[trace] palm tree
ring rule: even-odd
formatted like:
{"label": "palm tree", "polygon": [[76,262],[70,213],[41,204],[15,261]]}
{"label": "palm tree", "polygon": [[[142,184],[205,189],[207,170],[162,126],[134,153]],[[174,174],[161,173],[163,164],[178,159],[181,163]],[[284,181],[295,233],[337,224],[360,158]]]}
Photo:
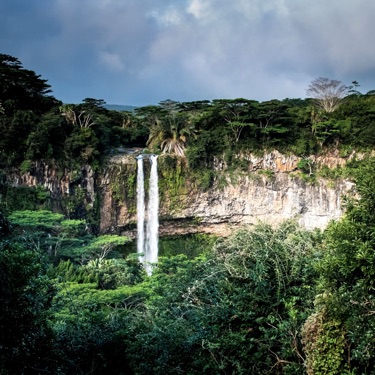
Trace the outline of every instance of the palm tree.
{"label": "palm tree", "polygon": [[196,129],[189,119],[186,114],[178,113],[170,113],[161,120],[156,118],[155,125],[151,127],[149,138],[147,142],[147,146],[152,149],[159,148],[163,154],[170,154],[185,157],[185,151],[188,140],[196,137]]}

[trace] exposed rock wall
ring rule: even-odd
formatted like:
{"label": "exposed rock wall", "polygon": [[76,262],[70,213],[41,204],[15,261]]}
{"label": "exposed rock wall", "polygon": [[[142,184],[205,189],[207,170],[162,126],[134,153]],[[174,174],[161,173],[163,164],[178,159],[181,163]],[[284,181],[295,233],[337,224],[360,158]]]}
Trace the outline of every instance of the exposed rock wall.
{"label": "exposed rock wall", "polygon": [[[306,228],[324,228],[330,220],[338,219],[343,213],[342,197],[353,189],[353,184],[347,180],[334,183],[321,180],[314,184],[307,184],[294,172],[300,159],[293,155],[283,155],[275,151],[260,156],[249,154],[240,156],[248,162],[248,170],[240,175],[232,182],[228,176],[223,187],[215,186],[207,191],[202,191],[193,187],[182,189],[173,202],[167,193],[160,197],[160,235],[199,232],[213,233],[224,236],[229,234],[231,230],[240,226],[254,224],[260,221],[277,224],[287,219],[293,218]],[[85,192],[85,205],[90,206],[99,198],[100,232],[118,232],[134,237],[136,225],[135,188],[136,161],[133,153],[114,156],[105,171],[96,174],[89,166],[83,166],[80,172],[73,173],[66,171],[58,173],[57,169],[40,162],[35,164],[30,172],[23,174],[14,173],[9,178],[14,186],[24,185],[33,186],[40,185],[51,191],[51,195],[56,199],[72,194],[77,187]],[[320,165],[326,165],[330,168],[345,164],[348,158],[341,158],[334,154],[320,157],[309,157],[313,162]],[[217,170],[225,170],[226,166],[218,159],[213,167]],[[266,174],[258,173],[267,170]],[[178,202],[176,209],[176,198]]]}
{"label": "exposed rock wall", "polygon": [[[248,162],[248,171],[267,170],[275,172],[291,172],[297,170],[299,162],[302,158],[292,154],[287,155],[283,154],[276,150],[260,154],[246,153],[236,156]],[[326,166],[329,168],[334,168],[345,165],[349,161],[355,158],[359,160],[363,158],[365,155],[354,151],[346,157],[339,156],[339,151],[335,150],[318,156],[312,155],[305,158],[309,160],[317,167]],[[225,170],[228,166],[223,161],[216,159],[214,165],[215,169],[220,170]]]}
{"label": "exposed rock wall", "polygon": [[80,170],[73,172],[67,169],[62,170],[54,166],[48,164],[42,161],[34,162],[29,172],[23,173],[16,171],[11,172],[7,176],[8,183],[12,186],[28,186],[33,187],[39,186],[49,191],[53,202],[60,202],[63,197],[71,196],[78,188],[84,192],[84,205],[92,207],[95,201],[97,186],[96,175],[90,165],[85,165],[81,166]]}
{"label": "exposed rock wall", "polygon": [[[206,192],[197,192],[186,197],[186,207],[177,213],[170,215],[168,220],[163,221],[163,213],[166,217],[168,213],[162,210],[161,223],[161,230],[170,233],[178,232],[183,233],[195,229],[225,235],[235,227],[252,224],[262,221],[272,224],[277,224],[287,219],[294,218],[303,226],[309,229],[316,228],[325,228],[330,220],[339,219],[342,215],[342,197],[352,189],[353,184],[347,181],[338,182],[333,186],[322,180],[314,185],[310,185],[297,178],[285,173],[275,173],[273,177],[255,176],[251,174],[242,177],[235,185],[230,183],[222,189],[211,189]],[[183,221],[187,218],[194,218],[191,225]]]}
{"label": "exposed rock wall", "polygon": [[[121,157],[115,156],[111,161],[107,168],[98,177],[97,182],[100,199],[100,232],[123,232],[126,228],[127,234],[131,237],[135,237],[136,235],[134,222],[136,222],[136,196],[135,191],[136,159],[132,156],[125,156]],[[133,177],[134,183],[130,186],[126,186],[125,182],[129,175]],[[133,190],[132,194],[128,194],[130,189]],[[133,226],[133,232],[131,229]]]}
{"label": "exposed rock wall", "polygon": [[[235,228],[245,225],[250,225],[262,221],[272,224],[277,224],[287,219],[293,218],[306,228],[325,228],[330,221],[340,218],[343,213],[342,198],[352,190],[354,184],[346,180],[334,183],[322,180],[314,184],[305,183],[296,173],[290,173],[297,170],[297,165],[301,158],[291,155],[285,155],[275,151],[260,156],[251,154],[240,156],[248,162],[248,171],[239,176],[232,182],[228,176],[225,186],[220,188],[215,186],[207,191],[202,191],[191,186],[181,190],[176,201],[176,196],[173,203],[169,194],[161,195],[160,206],[160,234],[181,234],[199,232],[212,233],[226,236]],[[110,180],[103,186],[101,228],[104,232],[109,228],[117,227],[129,236],[135,236],[135,232],[129,227],[128,223],[134,223],[136,219],[134,214],[129,213],[122,202],[120,209],[114,210],[110,190]],[[308,158],[318,166],[325,165],[330,168],[344,165],[350,158],[362,156],[353,154],[346,159],[334,154],[319,157],[312,156]],[[118,156],[112,160],[117,165],[125,165],[131,163],[128,155]],[[221,160],[215,160],[214,167],[217,171],[224,170],[228,167]],[[259,171],[268,171],[267,175],[261,175]]]}

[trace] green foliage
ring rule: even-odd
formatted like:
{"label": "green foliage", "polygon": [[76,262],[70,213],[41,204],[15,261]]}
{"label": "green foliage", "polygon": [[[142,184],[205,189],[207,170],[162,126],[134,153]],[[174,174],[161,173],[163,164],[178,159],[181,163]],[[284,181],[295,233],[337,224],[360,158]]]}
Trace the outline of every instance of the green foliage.
{"label": "green foliage", "polygon": [[127,343],[132,368],[136,374],[147,373],[157,374],[184,371],[191,373],[220,373],[243,374],[281,373],[300,374],[303,370],[302,348],[299,335],[299,331],[311,308],[314,295],[313,283],[316,275],[312,265],[316,253],[315,249],[321,238],[321,234],[303,231],[290,222],[275,230],[268,226],[258,226],[253,230],[243,230],[215,245],[213,252],[189,261],[184,255],[161,259],[148,284],[151,293],[146,312],[136,320],[131,332],[138,339]]}
{"label": "green foliage", "polygon": [[[66,250],[66,242],[75,242],[70,236],[81,236],[83,221],[64,220],[63,216],[46,211],[38,212],[24,211],[12,213],[12,221],[16,230],[21,229],[22,237],[15,235],[19,243],[13,242],[11,236],[0,243],[1,313],[1,349],[0,353],[1,373],[8,374],[37,374],[41,373],[80,374],[95,373],[99,374],[114,373],[119,374],[128,373],[126,364],[123,359],[125,351],[123,336],[127,317],[127,308],[138,304],[146,295],[142,288],[133,285],[141,281],[144,271],[137,261],[131,258],[124,261],[115,259],[91,261],[85,266],[79,266],[69,261],[61,262],[55,267],[51,263],[48,273],[54,280],[57,292],[56,296],[51,282],[46,276],[42,265],[46,259],[43,255],[43,251],[53,244],[60,242],[61,248]],[[125,243],[125,238],[106,236],[101,238],[91,238],[88,245],[93,251]],[[9,235],[10,226],[4,218],[2,235]],[[89,281],[96,284],[81,284]],[[79,284],[68,281],[76,280]]]}
{"label": "green foliage", "polygon": [[196,132],[193,124],[189,120],[188,116],[184,113],[175,113],[175,111],[171,111],[160,118],[162,119],[157,118],[154,125],[150,129],[150,135],[146,145],[152,150],[160,149],[162,153],[176,155],[181,157],[185,157],[185,149],[189,138],[196,138]]}
{"label": "green foliage", "polygon": [[21,163],[20,167],[20,171],[23,173],[26,173],[30,171],[31,169],[32,164],[30,160],[25,160]]}
{"label": "green foliage", "polygon": [[86,245],[84,251],[83,250],[84,257],[88,257],[90,259],[103,259],[116,249],[120,247],[129,242],[129,238],[123,236],[113,235],[100,235],[102,236],[95,237]]}
{"label": "green foliage", "polygon": [[27,171],[27,161],[42,159],[52,162],[57,160],[59,166],[78,166],[84,163],[90,163],[93,168],[99,166],[104,159],[104,156],[109,154],[113,148],[141,141],[141,146],[145,144],[148,135],[137,119],[129,113],[122,113],[108,110],[103,107],[106,102],[86,97],[81,104],[63,105],[48,94],[50,90],[46,80],[42,79],[32,71],[24,69],[18,59],[8,55],[0,54],[0,73],[3,84],[0,91],[1,114],[0,123],[0,149],[1,153],[0,162],[3,166],[10,167],[16,164],[22,164],[22,170]]}
{"label": "green foliage", "polygon": [[346,119],[340,120],[333,118],[327,118],[323,120],[315,122],[312,127],[312,130],[321,147],[324,144],[331,143],[331,144],[335,141],[341,138],[346,138],[349,133],[351,126],[350,119]]}
{"label": "green foliage", "polygon": [[2,212],[0,210],[0,237],[1,239],[5,236],[9,234],[12,228],[12,227],[8,219],[4,216]]}
{"label": "green foliage", "polygon": [[26,156],[28,160],[37,160],[41,159],[53,161],[54,160],[58,160],[61,162],[64,158],[64,150],[63,152],[64,143],[71,131],[71,130],[59,112],[57,108],[53,108],[48,112],[42,115],[37,127],[28,135]]}
{"label": "green foliage", "polygon": [[15,225],[18,232],[23,240],[31,244],[45,255],[49,257],[52,262],[57,263],[61,259],[68,259],[74,262],[86,263],[90,260],[94,259],[98,259],[102,260],[108,257],[119,257],[119,253],[123,251],[124,245],[130,241],[127,237],[115,235],[110,235],[94,236],[88,232],[88,227],[86,222],[82,220],[66,220],[62,214],[55,213],[46,210],[34,211],[26,210],[24,211],[15,211],[9,217],[10,221]]}
{"label": "green foliage", "polygon": [[76,319],[69,321],[62,319],[56,322],[53,327],[53,330],[55,338],[53,350],[58,358],[58,374],[72,374],[83,375],[88,374],[101,375],[103,374],[108,375],[112,374],[125,375],[131,373],[124,357],[126,349],[124,342],[124,336],[123,327],[128,324],[128,319],[126,315],[120,314],[115,310],[110,314],[106,315],[99,312],[92,312],[88,309],[81,315],[76,314]]}
{"label": "green foliage", "polygon": [[151,149],[188,158],[188,166],[194,170],[211,168],[215,157],[220,157],[230,165],[232,156],[246,150],[277,149],[303,156],[318,151],[323,147],[344,146],[367,148],[375,146],[375,109],[374,94],[362,95],[357,92],[347,97],[340,107],[334,111],[317,111],[313,108],[311,99],[297,99],[273,100],[262,102],[242,98],[182,103],[171,100],[162,101],[156,106],[139,107],[133,112],[119,112],[106,109],[104,100],[87,98],[79,104],[63,104],[48,95],[50,91],[47,82],[33,72],[23,68],[17,58],[2,54],[0,58],[0,73],[4,84],[0,93],[0,101],[2,108],[0,120],[0,138],[1,162],[3,166],[21,165],[23,171],[29,170],[30,162],[37,159],[56,161],[60,167],[89,163],[94,168],[98,168],[113,150],[120,147],[144,147],[147,143]]}
{"label": "green foliage", "polygon": [[17,187],[5,186],[0,186],[0,190],[2,194],[0,204],[5,212],[12,212],[18,210],[27,210],[46,209],[50,208],[51,203],[50,200],[50,192],[42,187],[41,186],[33,187],[21,186]]}
{"label": "green foliage", "polygon": [[59,292],[53,302],[54,319],[51,323],[55,337],[54,348],[59,359],[59,366],[62,374],[85,374],[89,373],[98,374],[128,374],[129,370],[125,358],[125,342],[124,338],[129,321],[129,309],[141,302],[145,295],[142,288],[124,286],[114,290],[98,290],[95,284],[61,283]]}
{"label": "green foliage", "polygon": [[160,176],[159,183],[159,194],[162,200],[164,200],[168,204],[170,212],[176,212],[185,206],[185,198],[188,192],[189,187],[187,167],[186,162],[183,158],[170,155],[163,155],[159,157],[158,167]]}
{"label": "green foliage", "polygon": [[42,263],[38,253],[23,244],[6,239],[0,243],[0,294],[1,298],[0,309],[0,340],[1,344],[0,357],[0,366],[2,374],[34,374],[38,373],[35,369],[45,372],[53,373],[51,360],[52,356],[47,355],[51,346],[52,336],[46,321],[50,317],[49,310],[54,292],[53,286],[48,279],[44,276]]}
{"label": "green foliage", "polygon": [[86,202],[86,192],[79,184],[75,183],[72,187],[72,191],[70,195],[63,196],[61,199],[65,214],[70,218],[80,218],[78,219],[84,218],[87,213],[91,210],[91,206],[87,207]]}
{"label": "green foliage", "polygon": [[206,191],[213,186],[216,175],[214,171],[210,169],[204,169],[197,172],[193,173],[192,178],[196,187],[200,190],[202,191]]}
{"label": "green foliage", "polygon": [[[104,235],[95,237],[90,235],[82,236],[77,238],[63,238],[59,244],[58,242],[58,250],[54,256],[58,258],[69,259],[77,263],[85,264],[92,260],[103,260],[108,257],[119,257],[119,254],[123,247],[129,240],[127,237],[114,235]],[[59,241],[58,237],[55,241]]]}
{"label": "green foliage", "polygon": [[300,178],[304,181],[309,184],[313,184],[317,183],[316,172],[317,167],[315,162],[314,161],[307,158],[302,158],[297,164],[297,168],[302,172],[300,176]]}
{"label": "green foliage", "polygon": [[[365,168],[359,168],[357,174],[364,184],[358,183],[361,199],[348,203],[348,220],[330,226],[325,243],[327,250],[321,251],[321,232],[306,232],[289,221],[276,229],[261,224],[252,230],[242,230],[228,238],[218,241],[211,252],[212,243],[209,239],[202,247],[203,255],[190,260],[184,254],[161,259],[152,276],[148,278],[134,257],[126,260],[94,258],[83,265],[69,261],[61,262],[49,270],[49,275],[54,278],[59,291],[52,304],[53,352],[61,358],[58,362],[61,373],[70,373],[75,365],[76,373],[86,373],[93,365],[101,373],[123,367],[136,374],[149,373],[210,373],[257,374],[268,373],[301,374],[305,367],[308,374],[329,374],[344,373],[357,370],[367,374],[372,366],[372,339],[375,329],[371,314],[373,308],[372,233],[368,231],[374,221],[371,189],[373,164]],[[59,217],[45,212],[41,217],[28,211],[23,219],[28,227],[55,231],[66,236],[79,235],[83,225],[82,221],[66,221]],[[105,246],[123,244],[126,239],[102,236],[101,238],[85,238],[83,248],[101,253]],[[168,243],[165,252],[170,255],[172,251],[187,251],[187,246],[175,240]],[[314,313],[315,281],[318,276],[317,270],[322,274]],[[198,236],[189,243],[193,251],[204,238]],[[15,214],[13,220],[23,223],[22,216]],[[365,246],[358,239],[366,236]]]}
{"label": "green foliage", "polygon": [[76,219],[70,219],[68,220],[62,220],[60,223],[63,232],[72,237],[77,236],[79,236],[85,229],[86,225],[85,221]]}
{"label": "green foliage", "polygon": [[264,176],[268,179],[273,179],[275,178],[275,174],[273,170],[267,169],[262,169],[257,171],[258,174]]}
{"label": "green foliage", "polygon": [[2,83],[0,89],[0,101],[2,105],[2,116],[0,120],[0,149],[1,153],[0,162],[3,165],[22,162],[27,146],[27,139],[29,134],[36,126],[41,115],[59,103],[52,96],[48,96],[50,90],[46,80],[41,79],[35,72],[25,69],[17,58],[4,54],[0,54],[0,75]]}
{"label": "green foliage", "polygon": [[50,271],[52,276],[59,280],[58,287],[58,293],[53,301],[52,309],[54,316],[51,322],[55,338],[54,351],[58,354],[60,371],[64,374],[87,374],[88,372],[96,374],[128,374],[130,370],[125,357],[127,328],[131,322],[131,311],[141,305],[147,295],[147,291],[140,282],[144,273],[143,269],[139,263],[130,257],[124,261],[115,259],[105,260],[96,259],[89,262],[84,266],[75,265],[69,261],[60,263],[57,267]]}
{"label": "green foliage", "polygon": [[323,166],[316,170],[316,175],[322,178],[331,180],[336,181],[347,179],[353,180],[358,173],[358,170],[363,170],[361,169],[367,165],[365,164],[371,163],[372,157],[366,157],[360,160],[355,158],[348,160],[346,164],[342,166],[338,166],[334,168],[328,168],[327,166]]}
{"label": "green foliage", "polygon": [[170,257],[175,256],[181,254],[185,255],[188,259],[192,259],[207,251],[212,248],[213,245],[216,240],[216,237],[210,235],[200,234],[183,235],[176,236],[162,237],[159,240],[159,255],[163,257]]}
{"label": "green foliage", "polygon": [[143,271],[141,264],[130,257],[126,259],[92,259],[82,266],[74,263],[70,260],[64,261],[60,261],[57,266],[50,268],[48,272],[49,276],[65,282],[90,283],[96,284],[97,289],[105,290],[106,289],[115,289],[127,285],[134,285],[142,281]]}
{"label": "green foliage", "polygon": [[[375,203],[373,188],[375,181],[375,176],[373,172],[375,164],[372,159],[368,163],[357,169],[356,174],[356,186],[359,196],[357,200],[348,200],[346,207],[346,214],[343,219],[330,225],[326,233],[324,258],[320,261],[318,269],[321,275],[320,286],[320,293],[317,298],[317,313],[326,312],[322,335],[317,336],[316,346],[322,340],[336,340],[337,348],[332,347],[332,361],[328,363],[325,359],[328,346],[322,351],[307,353],[313,358],[314,362],[325,364],[327,372],[335,373],[339,364],[342,372],[346,369],[365,374],[371,374],[375,364],[374,352],[375,348],[373,339],[375,332],[375,321],[373,317],[375,299],[374,290],[374,263],[375,245],[374,241],[375,221],[374,213]],[[350,349],[350,353],[343,353],[343,339],[346,347]]]}
{"label": "green foliage", "polygon": [[64,217],[62,214],[56,213],[46,210],[41,210],[37,211],[31,210],[25,210],[21,211],[16,211],[12,213],[9,217],[10,221],[20,226],[35,227],[41,227],[50,228],[57,225],[61,223]]}
{"label": "green foliage", "polygon": [[110,187],[112,191],[112,195],[119,205],[126,205],[130,213],[131,212],[135,212],[136,208],[136,174],[136,163],[132,163],[134,164],[116,165],[109,166],[107,172],[110,176]]}
{"label": "green foliage", "polygon": [[297,164],[297,167],[304,173],[311,175],[313,172],[314,162],[311,160],[304,158],[305,159],[301,159]]}
{"label": "green foliage", "polygon": [[334,318],[328,318],[324,312],[321,311],[310,316],[306,321],[302,330],[304,349],[307,356],[306,365],[306,370],[308,375],[329,375],[344,374],[349,370],[348,366],[345,362],[345,355],[350,355],[342,325],[341,323]]}

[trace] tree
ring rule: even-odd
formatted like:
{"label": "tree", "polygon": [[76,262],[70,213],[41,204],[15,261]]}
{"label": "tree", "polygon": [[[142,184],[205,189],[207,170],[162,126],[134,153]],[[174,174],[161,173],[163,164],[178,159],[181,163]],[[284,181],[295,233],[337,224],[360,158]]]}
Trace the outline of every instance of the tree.
{"label": "tree", "polygon": [[36,128],[39,119],[41,115],[49,111],[53,107],[58,105],[58,101],[53,97],[49,95],[51,91],[46,79],[43,79],[33,71],[25,69],[17,58],[4,54],[0,54],[0,130],[0,162],[4,165],[19,163],[23,161],[26,153],[28,135]]}
{"label": "tree", "polygon": [[16,242],[8,236],[0,242],[0,374],[30,374],[55,373],[50,366],[49,358],[51,358],[50,348],[52,347],[52,334],[46,320],[50,317],[49,309],[55,293],[51,283],[45,275],[41,257],[39,253],[25,244]]}
{"label": "tree", "polygon": [[375,95],[367,95],[351,94],[345,100],[345,105],[341,106],[334,114],[335,118],[344,120],[350,122],[351,125],[347,132],[341,136],[342,143],[356,147],[371,147],[375,144]]}
{"label": "tree", "polygon": [[197,135],[194,127],[184,116],[180,114],[177,118],[169,119],[166,131],[164,132],[163,139],[160,145],[162,152],[168,154],[173,154],[181,157],[185,157],[185,152],[186,144],[189,138],[193,138]]}
{"label": "tree", "polygon": [[67,138],[72,132],[72,128],[61,115],[57,107],[55,107],[41,117],[37,125],[27,138],[27,150],[25,155],[27,160],[38,160],[42,159],[47,160],[62,160],[64,155],[63,151],[65,142]]}
{"label": "tree", "polygon": [[291,132],[291,117],[288,111],[289,105],[276,99],[257,104],[255,115],[257,117],[253,120],[259,123],[256,131],[258,136],[262,143],[267,146],[274,145],[279,145],[286,139],[287,139]]}
{"label": "tree", "polygon": [[151,149],[160,148],[161,152],[167,154],[173,154],[181,157],[185,157],[186,144],[189,138],[194,138],[196,135],[195,125],[191,122],[187,113],[178,111],[177,102],[167,100],[160,103],[160,110],[153,119],[147,144]]}
{"label": "tree", "polygon": [[48,110],[57,103],[56,99],[47,95],[51,93],[50,86],[45,79],[43,79],[33,71],[25,69],[17,58],[4,54],[0,54],[0,100],[8,116],[16,110],[34,110],[40,113]]}
{"label": "tree", "polygon": [[27,140],[30,133],[36,126],[38,121],[38,117],[34,111],[30,110],[15,110],[11,116],[3,116],[0,125],[0,153],[3,158],[6,154],[8,157],[8,162],[19,162],[23,160],[27,146]]}
{"label": "tree", "polygon": [[299,228],[293,222],[287,222],[275,230],[266,225],[259,225],[252,230],[244,229],[229,237],[218,241],[215,245],[213,251],[189,261],[182,255],[169,258],[160,258],[158,265],[148,283],[150,298],[143,315],[135,321],[128,336],[129,354],[136,373],[171,374],[181,373],[198,374],[302,374],[304,360],[299,335],[299,331],[313,304],[314,293],[313,282],[316,276],[312,261],[316,255],[316,249],[320,239],[320,232],[308,232]]}
{"label": "tree", "polygon": [[125,244],[130,241],[127,237],[116,235],[112,235],[106,234],[108,235],[102,235],[95,238],[87,245],[85,252],[85,256],[93,259],[97,259],[102,260],[107,257],[109,253],[117,247],[121,246]]}
{"label": "tree", "polygon": [[46,210],[23,210],[21,211],[15,211],[9,215],[9,219],[14,226],[14,231],[18,236],[18,240],[26,243],[36,251],[48,257],[52,262],[57,260],[61,257],[69,258],[69,256],[73,257],[72,253],[72,249],[81,248],[85,243],[83,238],[87,235],[85,222],[81,220],[64,220],[64,215]]}
{"label": "tree", "polygon": [[115,257],[117,250],[130,241],[128,237],[108,234],[95,237],[89,234],[87,224],[82,220],[65,220],[63,215],[46,210],[39,210],[37,211],[27,210],[13,212],[9,217],[11,224],[15,225],[15,230],[19,236],[19,240],[23,240],[34,247],[34,249],[50,256],[52,261],[60,258],[71,259],[77,262],[86,263],[92,259],[104,260],[112,251]]}
{"label": "tree", "polygon": [[257,103],[256,101],[240,98],[227,100],[223,99],[214,100],[213,104],[219,111],[220,115],[223,119],[228,125],[234,137],[235,142],[236,144],[239,140],[242,132],[245,127],[254,127],[253,123],[249,122],[249,114],[254,107],[256,107]]}
{"label": "tree", "polygon": [[74,107],[77,107],[75,106],[69,105],[65,105],[61,107],[61,113],[65,118],[68,123],[74,126],[78,126],[81,128],[88,128],[94,125],[95,125],[95,123],[92,118],[92,115],[84,110],[77,111]]}
{"label": "tree", "polygon": [[340,120],[333,118],[321,118],[317,121],[312,121],[312,132],[321,148],[324,144],[331,143],[335,142],[337,144],[341,136],[347,136],[349,132],[351,124],[350,119]]}
{"label": "tree", "polygon": [[315,103],[318,108],[328,113],[332,113],[338,108],[342,101],[348,94],[348,87],[344,85],[341,81],[320,77],[312,81],[309,86],[307,90],[307,95],[313,98]]}
{"label": "tree", "polygon": [[375,278],[375,196],[374,192],[375,178],[374,172],[375,160],[370,160],[355,172],[356,188],[359,198],[347,200],[345,216],[338,222],[332,222],[326,230],[323,255],[318,264],[318,269],[321,275],[319,286],[319,293],[316,298],[316,309],[305,324],[304,330],[305,351],[307,355],[307,367],[311,374],[336,374],[341,373],[372,374],[375,367]]}

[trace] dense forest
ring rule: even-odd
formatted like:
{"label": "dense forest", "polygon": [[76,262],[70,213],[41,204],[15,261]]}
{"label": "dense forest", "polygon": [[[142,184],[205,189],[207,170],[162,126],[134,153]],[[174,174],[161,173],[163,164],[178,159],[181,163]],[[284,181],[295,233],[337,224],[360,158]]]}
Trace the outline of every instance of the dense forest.
{"label": "dense forest", "polygon": [[[53,97],[47,81],[32,71],[25,69],[17,58],[0,53],[0,374],[310,374],[375,374],[375,194],[375,161],[370,157],[353,161],[347,167],[331,171],[315,171],[308,156],[334,150],[345,157],[357,150],[370,155],[375,146],[375,92],[361,93],[358,82],[346,86],[337,81],[321,78],[311,82],[308,99],[290,99],[261,102],[242,98],[180,103],[170,100],[128,111],[109,110],[102,99],[84,98],[81,104],[66,104]],[[264,223],[236,232],[226,238],[198,235],[161,241],[161,257],[151,276],[146,274],[128,237],[97,233],[95,213],[89,217],[78,210],[69,215],[51,210],[48,191],[41,188],[10,187],[6,176],[14,170],[28,172],[37,159],[61,169],[79,169],[84,163],[98,172],[109,158],[125,148],[137,148],[183,160],[184,170],[204,188],[214,184],[218,174],[212,166],[218,158],[226,164],[226,172],[244,169],[242,154],[276,150],[301,156],[300,170],[313,182],[320,176],[353,179],[358,194],[346,200],[344,217],[324,230],[307,231],[290,220],[276,228]]]}

